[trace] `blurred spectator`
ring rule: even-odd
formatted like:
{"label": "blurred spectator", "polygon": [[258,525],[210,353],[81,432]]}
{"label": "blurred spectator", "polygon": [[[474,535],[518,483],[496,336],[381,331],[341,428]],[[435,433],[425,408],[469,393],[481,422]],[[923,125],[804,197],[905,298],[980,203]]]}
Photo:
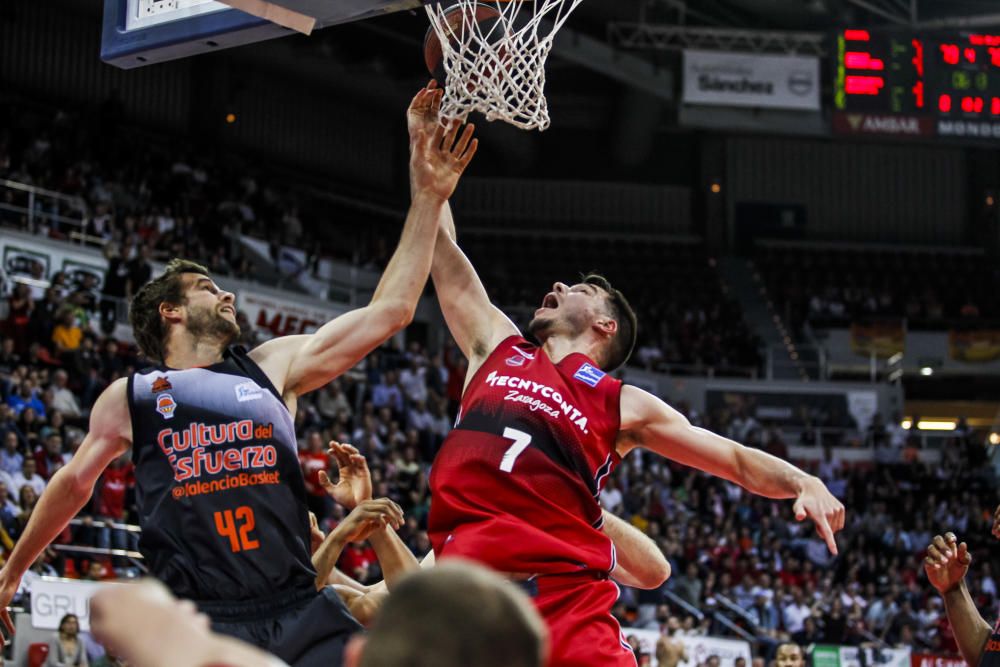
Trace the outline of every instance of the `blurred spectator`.
{"label": "blurred spectator", "polygon": [[56,634],[48,643],[48,654],[45,667],[85,667],[89,665],[87,654],[79,630],[79,620],[75,614],[66,614],[61,619]]}

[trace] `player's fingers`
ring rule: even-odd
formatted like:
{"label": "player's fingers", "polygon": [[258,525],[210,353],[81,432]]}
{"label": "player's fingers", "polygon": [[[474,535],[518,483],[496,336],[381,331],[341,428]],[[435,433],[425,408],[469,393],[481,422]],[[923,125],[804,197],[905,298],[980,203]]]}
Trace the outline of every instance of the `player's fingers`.
{"label": "player's fingers", "polygon": [[3,624],[9,636],[13,637],[15,633],[14,625],[8,609],[4,608],[0,610],[0,620]]}
{"label": "player's fingers", "polygon": [[927,554],[926,559],[935,564],[941,566],[946,564],[948,560],[936,545],[932,544],[927,549]]}
{"label": "player's fingers", "polygon": [[957,544],[958,541],[956,535],[952,532],[947,532],[944,537],[949,546],[953,546]]}
{"label": "player's fingers", "polygon": [[325,471],[321,470],[318,474],[318,478],[319,482],[324,488],[333,486],[333,485],[328,475]]}
{"label": "player's fingers", "polygon": [[971,561],[971,554],[969,553],[967,543],[963,542],[958,545],[957,556],[958,560],[964,564],[969,564]]}
{"label": "player's fingers", "polygon": [[830,526],[825,517],[821,517],[816,523],[816,529],[818,534],[825,540],[829,550],[835,556],[839,554],[834,534],[830,527]]}
{"label": "player's fingers", "polygon": [[439,89],[435,89],[431,96],[430,111],[435,117],[439,117],[443,96],[443,91]]}
{"label": "player's fingers", "polygon": [[461,171],[464,171],[467,167],[476,153],[478,148],[479,142],[478,138],[472,140],[468,148],[464,154],[460,159],[458,164]]}
{"label": "player's fingers", "polygon": [[462,124],[458,120],[454,121],[451,121],[448,127],[446,136],[444,138],[444,142],[441,146],[446,151],[451,152]]}
{"label": "player's fingers", "polygon": [[468,146],[473,136],[475,129],[475,125],[471,123],[465,126],[465,128],[457,143],[452,151],[453,155],[460,158],[464,153]]}
{"label": "player's fingers", "polygon": [[946,556],[950,557],[951,553],[948,545],[945,540],[945,538],[940,535],[936,535],[932,541],[934,545],[940,552]]}
{"label": "player's fingers", "polygon": [[802,498],[796,500],[793,506],[793,510],[795,517],[797,521],[802,521],[807,517],[807,513],[805,509],[804,502]]}

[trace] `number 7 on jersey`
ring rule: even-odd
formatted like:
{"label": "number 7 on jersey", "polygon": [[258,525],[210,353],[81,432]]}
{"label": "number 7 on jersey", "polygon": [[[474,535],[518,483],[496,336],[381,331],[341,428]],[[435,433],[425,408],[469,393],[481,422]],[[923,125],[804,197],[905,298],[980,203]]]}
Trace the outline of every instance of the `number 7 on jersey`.
{"label": "number 7 on jersey", "polygon": [[499,467],[501,471],[512,473],[513,468],[517,459],[527,448],[531,442],[531,435],[519,430],[508,427],[506,427],[503,434],[504,438],[512,440],[513,444],[504,454]]}

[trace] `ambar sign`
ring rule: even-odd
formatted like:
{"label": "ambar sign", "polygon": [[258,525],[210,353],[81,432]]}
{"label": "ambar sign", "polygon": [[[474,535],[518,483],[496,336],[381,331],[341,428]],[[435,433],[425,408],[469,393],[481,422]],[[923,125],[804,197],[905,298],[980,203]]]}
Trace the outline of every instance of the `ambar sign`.
{"label": "ambar sign", "polygon": [[933,120],[927,117],[886,114],[875,114],[836,112],[833,117],[833,130],[840,134],[893,136],[918,138],[934,136],[935,132]]}

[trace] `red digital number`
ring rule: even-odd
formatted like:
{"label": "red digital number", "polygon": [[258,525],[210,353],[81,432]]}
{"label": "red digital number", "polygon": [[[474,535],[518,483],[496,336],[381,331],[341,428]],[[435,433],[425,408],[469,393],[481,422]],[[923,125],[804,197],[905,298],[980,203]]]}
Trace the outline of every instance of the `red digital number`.
{"label": "red digital number", "polygon": [[944,62],[951,65],[958,65],[960,58],[960,50],[958,46],[954,44],[941,44],[940,48]]}
{"label": "red digital number", "polygon": [[[248,535],[255,527],[255,517],[252,509],[247,506],[240,506],[234,512],[230,510],[214,513],[214,519],[217,532],[222,536],[228,538],[231,551],[235,553],[259,549],[259,542]],[[243,523],[237,528],[237,522]]]}
{"label": "red digital number", "polygon": [[946,94],[942,94],[939,98],[938,104],[939,108],[942,113],[949,113],[952,108],[952,100],[951,96]]}

